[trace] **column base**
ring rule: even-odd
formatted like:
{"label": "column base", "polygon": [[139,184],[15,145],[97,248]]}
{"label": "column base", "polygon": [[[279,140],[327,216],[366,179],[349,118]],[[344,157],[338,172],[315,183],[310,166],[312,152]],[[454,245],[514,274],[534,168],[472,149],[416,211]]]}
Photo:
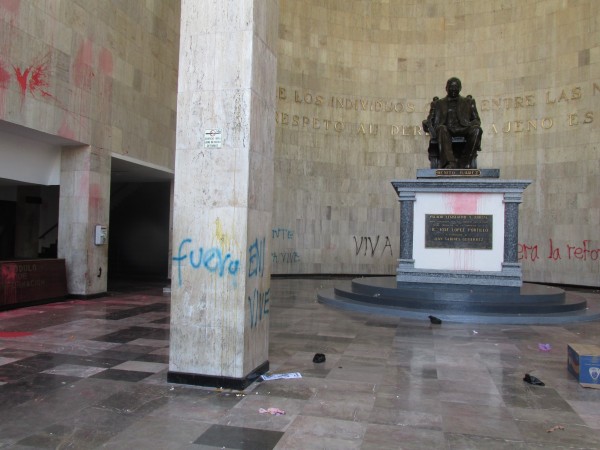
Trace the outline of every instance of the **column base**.
{"label": "column base", "polygon": [[194,385],[199,386],[220,388],[238,390],[243,390],[259,378],[263,374],[269,370],[269,361],[266,361],[256,368],[243,378],[238,378],[190,373],[168,371],[166,380],[170,383]]}

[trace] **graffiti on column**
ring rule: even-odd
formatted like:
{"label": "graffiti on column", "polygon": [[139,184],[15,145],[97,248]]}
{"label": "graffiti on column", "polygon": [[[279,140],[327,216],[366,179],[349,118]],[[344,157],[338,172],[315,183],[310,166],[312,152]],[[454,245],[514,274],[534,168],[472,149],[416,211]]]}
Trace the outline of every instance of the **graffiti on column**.
{"label": "graffiti on column", "polygon": [[191,268],[195,270],[205,270],[216,275],[221,278],[227,276],[236,277],[239,271],[240,264],[240,260],[233,258],[230,253],[226,253],[221,249],[217,247],[212,247],[206,248],[199,246],[194,248],[192,238],[186,238],[179,243],[177,255],[172,258],[176,263],[177,267],[178,285],[182,286],[182,264],[187,260]]}
{"label": "graffiti on column", "polygon": [[269,313],[270,292],[270,288],[265,290],[261,292],[260,290],[255,288],[252,295],[248,296],[248,300],[250,307],[250,322],[251,328],[255,328]]}
{"label": "graffiti on column", "polygon": [[248,266],[248,277],[252,278],[258,276],[262,277],[264,274],[265,252],[266,245],[266,241],[265,237],[259,240],[258,237],[248,248],[249,261]]}
{"label": "graffiti on column", "polygon": [[[255,328],[264,318],[269,315],[270,288],[263,290],[255,288],[250,296],[247,297],[250,309],[250,324],[251,328]],[[266,244],[266,238],[262,237],[254,240],[250,245],[248,249],[248,275],[249,279],[257,277],[264,277]]]}

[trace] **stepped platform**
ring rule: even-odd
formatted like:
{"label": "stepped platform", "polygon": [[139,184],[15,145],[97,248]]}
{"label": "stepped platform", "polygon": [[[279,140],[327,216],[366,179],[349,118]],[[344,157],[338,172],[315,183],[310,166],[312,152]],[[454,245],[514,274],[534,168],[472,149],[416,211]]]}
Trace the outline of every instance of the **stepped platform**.
{"label": "stepped platform", "polygon": [[583,296],[556,287],[529,283],[523,283],[521,287],[486,286],[446,284],[397,283],[395,276],[357,278],[351,281],[340,281],[339,286],[318,291],[317,296],[319,302],[335,307],[353,311],[407,318],[428,320],[428,315],[433,315],[445,321],[464,323],[526,324],[559,324],[600,320],[600,305],[590,304]]}

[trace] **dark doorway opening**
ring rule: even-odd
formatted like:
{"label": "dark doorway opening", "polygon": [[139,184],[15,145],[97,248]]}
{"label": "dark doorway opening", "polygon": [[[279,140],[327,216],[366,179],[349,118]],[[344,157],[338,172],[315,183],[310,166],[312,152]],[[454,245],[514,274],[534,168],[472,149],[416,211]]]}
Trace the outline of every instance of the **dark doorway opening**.
{"label": "dark doorway opening", "polygon": [[165,281],[169,278],[168,269],[170,201],[170,182],[136,182],[132,183],[111,183],[111,207],[109,229],[109,246],[108,255],[109,261],[108,281],[109,285],[124,280],[148,280]]}

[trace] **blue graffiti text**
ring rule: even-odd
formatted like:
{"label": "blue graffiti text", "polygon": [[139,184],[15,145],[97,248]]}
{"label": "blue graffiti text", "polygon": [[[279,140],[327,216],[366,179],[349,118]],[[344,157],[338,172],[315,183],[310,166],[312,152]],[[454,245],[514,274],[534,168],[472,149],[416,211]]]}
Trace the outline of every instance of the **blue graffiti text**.
{"label": "blue graffiti text", "polygon": [[255,328],[269,313],[270,289],[265,290],[267,291],[262,292],[255,288],[253,294],[247,298],[250,305],[250,322],[251,328]]}
{"label": "blue graffiti text", "polygon": [[177,262],[178,282],[180,287],[182,283],[182,277],[181,270],[183,261],[189,259],[190,266],[194,269],[203,269],[216,274],[220,277],[224,277],[225,275],[236,276],[239,270],[240,263],[239,259],[233,259],[230,253],[223,253],[222,249],[215,247],[207,249],[200,247],[188,251],[186,247],[192,244],[192,239],[186,238],[180,242],[177,256],[173,256],[173,261]]}
{"label": "blue graffiti text", "polygon": [[266,238],[260,239],[262,240],[257,239],[249,246],[248,251],[249,256],[248,273],[248,277],[253,277],[258,276],[262,277],[264,274],[265,258],[265,254]]}

